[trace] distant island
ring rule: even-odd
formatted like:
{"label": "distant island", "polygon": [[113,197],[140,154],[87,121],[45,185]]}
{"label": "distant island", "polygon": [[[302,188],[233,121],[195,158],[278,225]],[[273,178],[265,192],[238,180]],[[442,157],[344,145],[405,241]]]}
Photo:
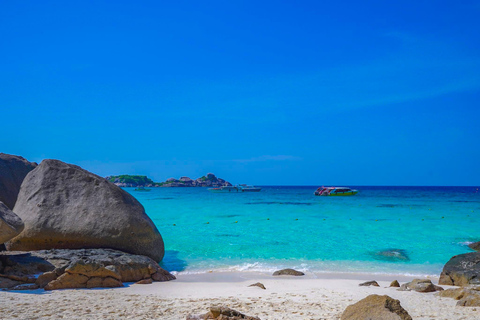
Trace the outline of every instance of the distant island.
{"label": "distant island", "polygon": [[163,182],[155,182],[146,176],[138,175],[129,175],[107,176],[106,179],[120,187],[210,187],[231,186],[232,184],[224,179],[218,178],[212,173],[208,173],[207,175],[201,177],[194,180],[188,177],[181,177],[180,179],[170,178]]}

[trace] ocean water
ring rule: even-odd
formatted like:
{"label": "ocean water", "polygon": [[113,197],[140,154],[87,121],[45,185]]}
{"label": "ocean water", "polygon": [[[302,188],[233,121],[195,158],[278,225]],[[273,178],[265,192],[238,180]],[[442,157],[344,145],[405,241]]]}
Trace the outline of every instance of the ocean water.
{"label": "ocean water", "polygon": [[173,273],[203,273],[211,271],[244,271],[267,272],[288,267],[315,273],[337,272],[415,275],[439,275],[445,263],[454,255],[473,251],[467,247],[468,242],[480,241],[480,193],[476,187],[351,187],[360,190],[358,195],[350,197],[320,197],[312,195],[316,187],[279,187],[268,186],[258,193],[211,193],[205,188],[154,188],[149,192],[137,192],[132,188],[124,188],[141,202],[161,233],[165,243],[166,254],[162,266]]}

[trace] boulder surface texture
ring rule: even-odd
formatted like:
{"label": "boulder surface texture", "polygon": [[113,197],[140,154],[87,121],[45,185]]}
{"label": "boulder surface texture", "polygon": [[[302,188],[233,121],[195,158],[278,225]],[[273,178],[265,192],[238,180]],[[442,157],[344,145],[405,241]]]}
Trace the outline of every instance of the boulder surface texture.
{"label": "boulder surface texture", "polygon": [[439,284],[444,285],[466,286],[469,285],[480,285],[480,252],[471,252],[473,253],[468,253],[454,256],[446,263],[440,276]]}
{"label": "boulder surface texture", "polygon": [[0,253],[0,260],[4,266],[0,268],[0,279],[7,279],[11,282],[4,282],[4,287],[11,289],[34,289],[30,286],[25,287],[25,284],[32,284],[39,288],[50,290],[70,288],[122,287],[124,282],[134,282],[146,280],[145,282],[174,280],[175,277],[160,267],[157,262],[146,256],[134,255],[111,249],[80,249],[74,250],[60,249],[26,252],[13,251]]}
{"label": "boulder surface texture", "polygon": [[2,202],[0,202],[0,244],[1,244],[11,239],[19,234],[24,229],[24,225],[22,220],[14,213]]}
{"label": "boulder surface texture", "polygon": [[476,307],[480,306],[480,287],[471,286],[473,287],[464,287],[444,290],[436,295],[443,297],[447,297],[452,298],[458,301],[456,306]]}
{"label": "boulder surface texture", "polygon": [[341,316],[341,320],[412,320],[412,318],[404,308],[400,305],[400,301],[392,298],[386,295],[381,296],[379,295],[370,295],[356,303],[347,307]]}
{"label": "boulder surface texture", "polygon": [[7,249],[12,250],[27,251],[49,249],[66,249],[111,248],[134,254],[147,256],[158,262],[162,260],[164,253],[164,245],[162,237],[152,221],[146,214],[142,205],[131,195],[112,183],[79,167],[56,160],[45,160],[25,177],[15,207],[13,211],[24,221],[25,227],[22,233],[7,243]]}
{"label": "boulder surface texture", "polygon": [[34,169],[38,165],[35,163],[29,162],[25,159],[23,157],[0,153],[0,201],[4,203],[11,211],[14,208],[21,185],[27,174]]}
{"label": "boulder surface texture", "polygon": [[441,291],[444,290],[442,287],[434,285],[429,279],[415,279],[412,281],[401,285],[399,291],[411,291],[411,290],[423,293],[433,292],[437,291]]}

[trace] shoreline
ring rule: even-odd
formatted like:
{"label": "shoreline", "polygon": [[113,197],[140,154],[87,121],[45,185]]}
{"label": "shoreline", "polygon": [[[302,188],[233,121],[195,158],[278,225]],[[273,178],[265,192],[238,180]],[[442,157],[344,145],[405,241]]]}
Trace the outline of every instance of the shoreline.
{"label": "shoreline", "polygon": [[[456,320],[479,319],[478,308],[464,307],[457,307],[454,299],[437,297],[434,293],[420,293],[412,291],[397,291],[397,288],[389,288],[390,282],[397,279],[401,284],[415,277],[393,277],[388,279],[366,275],[324,274],[320,275],[308,274],[300,277],[286,276],[274,276],[261,273],[211,273],[199,275],[178,275],[177,280],[166,282],[157,282],[147,285],[128,283],[123,288],[105,289],[70,289],[51,291],[36,290],[28,291],[0,291],[0,313],[7,319],[70,319],[149,319],[178,320],[185,319],[190,314],[205,314],[210,306],[225,306],[251,316],[258,316],[261,320],[304,319],[327,319],[338,320],[347,306],[353,304],[371,294],[387,295],[398,300],[414,319],[429,320],[433,319]],[[381,287],[366,287],[358,285],[368,280],[376,280]],[[259,281],[266,286],[265,290],[250,285]],[[431,279],[436,284],[438,279]],[[445,288],[454,288],[449,286],[441,286]]]}

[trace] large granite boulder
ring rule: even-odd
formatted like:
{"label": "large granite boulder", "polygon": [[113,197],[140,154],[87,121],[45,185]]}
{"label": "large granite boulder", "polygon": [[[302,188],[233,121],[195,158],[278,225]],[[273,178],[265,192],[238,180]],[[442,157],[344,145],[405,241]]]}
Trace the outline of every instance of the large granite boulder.
{"label": "large granite boulder", "polygon": [[354,304],[347,307],[341,316],[341,320],[412,320],[412,318],[404,308],[400,305],[400,301],[392,298],[386,295],[381,296],[379,295],[370,295]]}
{"label": "large granite boulder", "polygon": [[162,237],[152,221],[146,214],[142,205],[131,195],[105,179],[74,165],[64,163],[57,160],[44,160],[38,167],[27,175],[22,185],[14,211],[25,222],[25,227],[22,233],[7,243],[7,249],[24,251],[50,249],[111,248],[134,254],[145,255],[156,261],[161,261],[164,255],[164,245]]}
{"label": "large granite boulder", "polygon": [[[0,279],[7,279],[16,283],[4,283],[5,288],[15,288],[20,289],[27,284],[34,284],[39,288],[50,290],[72,288],[117,287],[123,286],[123,282],[135,282],[144,280],[157,281],[168,281],[176,278],[160,267],[157,262],[146,256],[134,255],[111,249],[80,249],[74,250],[60,249],[26,252],[13,251],[0,253],[0,260],[4,266],[0,271]],[[33,289],[29,285],[25,288]]]}
{"label": "large granite boulder", "polygon": [[0,153],[0,201],[4,203],[11,211],[14,208],[21,185],[26,175],[38,165],[28,161],[22,157],[8,154]]}
{"label": "large granite boulder", "polygon": [[476,285],[480,285],[480,252],[472,252],[468,253],[454,256],[446,263],[440,276],[439,284],[444,285],[454,285],[459,286]]}
{"label": "large granite boulder", "polygon": [[24,224],[22,220],[14,213],[2,202],[0,202],[0,245],[18,235],[24,228]]}

